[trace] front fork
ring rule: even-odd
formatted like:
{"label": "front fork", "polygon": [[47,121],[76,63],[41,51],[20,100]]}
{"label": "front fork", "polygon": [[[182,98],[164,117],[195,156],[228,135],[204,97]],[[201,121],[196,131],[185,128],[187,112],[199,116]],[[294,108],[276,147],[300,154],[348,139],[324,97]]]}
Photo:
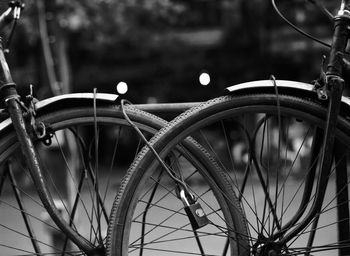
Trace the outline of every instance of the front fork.
{"label": "front fork", "polygon": [[[280,242],[285,245],[288,241],[290,241],[307,227],[312,221],[314,226],[317,226],[318,217],[322,209],[322,205],[325,194],[328,181],[332,166],[335,148],[335,137],[338,115],[340,111],[342,93],[344,88],[344,81],[341,77],[343,68],[343,62],[342,57],[346,47],[349,36],[350,17],[347,15],[340,15],[335,18],[335,28],[331,52],[330,51],[329,63],[327,70],[324,88],[328,93],[328,106],[326,124],[324,128],[323,143],[320,159],[320,172],[317,183],[315,198],[311,209],[303,220],[299,223],[297,227],[283,237]],[[348,231],[347,234],[343,234],[339,241],[343,241],[350,236]],[[311,245],[313,241],[313,236],[309,236],[311,237],[308,243]],[[337,168],[336,172],[346,172],[346,170],[340,170]],[[337,174],[337,179],[340,179],[340,175]]]}
{"label": "front fork", "polygon": [[15,131],[23,154],[30,173],[39,196],[45,208],[54,222],[64,233],[70,239],[83,251],[88,255],[99,255],[93,244],[81,236],[69,226],[69,225],[63,218],[59,211],[56,207],[47,187],[42,174],[41,168],[34,145],[28,133],[26,123],[23,114],[23,108],[18,96],[15,83],[14,83],[5,58],[1,38],[0,39],[0,87],[1,95],[3,95],[3,100],[9,113]]}
{"label": "front fork", "polygon": [[86,253],[90,252],[94,250],[94,246],[88,241],[82,237],[77,234],[68,224],[63,218],[56,206],[50,194],[45,182],[35,148],[31,139],[27,132],[26,127],[25,121],[23,117],[22,109],[21,105],[15,97],[11,99],[7,100],[7,108],[11,118],[14,129],[17,135],[18,140],[27,165],[37,191],[43,205],[54,222],[76,245]]}

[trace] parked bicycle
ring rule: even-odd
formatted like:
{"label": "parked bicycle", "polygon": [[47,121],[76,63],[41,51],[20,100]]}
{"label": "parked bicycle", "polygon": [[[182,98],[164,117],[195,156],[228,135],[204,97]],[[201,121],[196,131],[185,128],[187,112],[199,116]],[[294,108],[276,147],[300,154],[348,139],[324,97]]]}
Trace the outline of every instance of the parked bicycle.
{"label": "parked bicycle", "polygon": [[[144,147],[128,171],[114,204],[109,227],[107,242],[107,255],[248,255],[350,255],[348,167],[348,158],[350,138],[350,100],[341,94],[348,84],[343,77],[349,65],[344,58],[348,55],[346,48],[349,37],[350,17],[350,1],[342,0],[338,13],[332,19],[334,23],[333,41],[329,52],[327,69],[314,84],[272,79],[239,84],[228,88],[226,96],[214,99],[193,108],[176,118],[152,138],[149,146]],[[190,137],[202,145],[212,161],[207,161],[197,157],[195,161],[188,161],[189,151],[184,148]],[[322,7],[320,1],[311,1],[317,4]],[[325,14],[330,15],[328,11],[323,8]]]}
{"label": "parked bicycle", "polygon": [[[18,94],[5,58],[1,40],[0,45],[0,92],[2,103],[0,130],[0,255],[106,255],[106,235],[112,203],[124,169],[137,153],[142,144],[125,119],[119,104],[118,95],[106,94],[94,92],[62,95],[40,101],[36,101],[31,93],[22,99]],[[142,132],[148,138],[166,124],[164,120],[132,107],[126,107],[122,109]],[[10,1],[10,7],[0,17],[0,31],[13,22],[18,22],[23,5],[21,1]],[[188,143],[195,155],[201,155],[202,149],[198,144]],[[59,184],[66,184],[64,190]]]}

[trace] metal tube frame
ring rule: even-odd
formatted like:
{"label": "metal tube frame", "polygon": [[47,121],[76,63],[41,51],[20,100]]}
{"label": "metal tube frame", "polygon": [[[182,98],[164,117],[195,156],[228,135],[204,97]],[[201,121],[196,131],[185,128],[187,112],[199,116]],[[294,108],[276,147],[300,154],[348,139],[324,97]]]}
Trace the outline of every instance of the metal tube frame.
{"label": "metal tube frame", "polygon": [[82,237],[74,230],[70,226],[62,217],[58,209],[57,209],[45,183],[36,151],[30,136],[32,127],[28,126],[24,116],[22,105],[18,96],[15,83],[14,83],[7,63],[4,54],[3,45],[0,37],[0,92],[7,110],[8,111],[22,151],[25,156],[26,163],[29,169],[31,176],[36,187],[40,198],[45,208],[54,222],[76,245],[88,255],[98,255],[97,250],[91,242]]}
{"label": "metal tube frame", "polygon": [[[334,19],[334,30],[333,41],[330,53],[326,76],[326,86],[329,96],[327,116],[326,124],[324,128],[324,134],[322,137],[322,147],[320,165],[320,171],[317,182],[315,198],[311,207],[307,214],[296,227],[291,230],[288,230],[290,225],[282,227],[281,231],[274,235],[275,238],[282,236],[278,243],[284,246],[287,242],[292,240],[296,235],[304,230],[311,223],[315,221],[315,225],[317,225],[317,219],[321,209],[332,165],[334,155],[335,133],[337,122],[337,118],[340,110],[341,98],[345,83],[342,78],[343,68],[343,62],[342,57],[346,47],[349,36],[350,16],[350,12],[346,8],[349,1],[342,1],[342,8]],[[346,169],[337,169],[337,172],[345,172],[346,176]],[[347,234],[343,234],[343,237],[349,237],[348,231]],[[300,209],[296,214],[298,217]],[[337,174],[338,178],[342,174]]]}

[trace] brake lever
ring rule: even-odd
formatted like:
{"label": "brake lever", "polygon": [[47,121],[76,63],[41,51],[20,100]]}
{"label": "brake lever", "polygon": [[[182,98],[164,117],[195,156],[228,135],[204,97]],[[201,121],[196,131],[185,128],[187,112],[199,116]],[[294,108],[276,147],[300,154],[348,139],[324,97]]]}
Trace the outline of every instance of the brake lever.
{"label": "brake lever", "polygon": [[24,9],[25,5],[25,4],[20,1],[16,0],[18,1],[11,1],[9,4],[10,7],[13,11],[13,18],[14,20],[18,20],[20,18],[21,12]]}
{"label": "brake lever", "polygon": [[[0,31],[4,28],[7,23],[13,22],[12,28],[7,40],[4,50],[5,53],[9,53],[11,51],[9,50],[12,39],[17,23],[17,22],[21,16],[21,12],[24,8],[24,3],[18,0],[14,1],[12,1],[9,3],[9,7],[11,7],[1,16],[4,16],[4,22],[2,22],[1,24],[1,17],[0,20]],[[11,18],[10,17],[11,11],[13,14]],[[7,20],[9,20],[9,22],[5,22]]]}
{"label": "brake lever", "polygon": [[[19,1],[13,1],[9,2],[9,7],[5,12],[0,15],[0,31],[8,24],[14,20],[18,20],[20,18],[21,12],[24,7],[24,4]],[[13,13],[13,15],[12,16],[9,14]]]}

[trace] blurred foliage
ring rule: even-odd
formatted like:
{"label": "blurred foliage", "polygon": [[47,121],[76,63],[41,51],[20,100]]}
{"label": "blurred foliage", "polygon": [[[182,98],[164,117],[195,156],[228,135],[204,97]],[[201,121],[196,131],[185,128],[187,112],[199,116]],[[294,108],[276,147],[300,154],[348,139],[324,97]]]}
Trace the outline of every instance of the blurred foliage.
{"label": "blurred foliage", "polygon": [[[144,46],[146,46],[153,33],[161,33],[171,27],[180,25],[183,19],[180,17],[186,16],[187,6],[181,3],[177,3],[170,0],[149,0],[145,1],[127,0],[121,0],[117,1],[109,0],[88,0],[90,1],[78,0],[73,1],[67,0],[55,0],[54,10],[46,13],[46,18],[49,23],[52,19],[56,19],[60,27],[65,30],[68,34],[75,35],[79,35],[79,41],[83,42],[83,47],[94,49],[98,48],[122,43],[137,44],[142,40]],[[25,32],[26,41],[30,44],[35,44],[39,37],[37,18],[38,13],[36,8],[36,4],[34,0],[25,0],[26,7],[21,22],[25,28],[20,32]],[[2,0],[2,11],[6,6],[6,1]]]}
{"label": "blurred foliage", "polygon": [[82,40],[92,47],[115,44],[123,41],[134,42],[139,42],[139,40],[146,40],[152,32],[161,32],[176,24],[179,24],[181,17],[186,11],[186,6],[180,3],[176,3],[170,0],[145,0],[141,1],[131,0],[121,0],[117,1],[107,0],[92,0],[88,1],[82,0],[71,1],[67,0],[56,0],[56,15],[62,28],[66,29],[70,32],[75,32],[80,34]]}
{"label": "blurred foliage", "polygon": [[[223,88],[238,82],[256,79],[267,79],[272,72],[278,78],[298,80],[313,79],[318,73],[321,54],[325,49],[316,47],[313,43],[302,37],[284,24],[274,12],[269,2],[265,0],[200,0],[73,0],[44,1],[50,10],[46,12],[46,19],[49,24],[55,22],[64,34],[68,45],[68,53],[74,89],[78,91],[87,91],[94,87],[98,87],[105,91],[113,91],[114,85],[123,79],[131,86],[130,99],[136,102],[145,102],[146,98],[156,98],[161,101],[181,101],[202,100],[210,98],[221,93]],[[25,0],[27,6],[13,45],[12,57],[19,81],[42,83],[43,66],[40,60],[40,44],[37,21],[38,14],[35,0]],[[329,25],[320,12],[302,0],[282,0],[278,2],[282,10],[293,22],[307,30],[328,38],[331,34]],[[212,74],[212,85],[208,87],[198,87],[198,73],[204,69]],[[55,47],[55,31],[50,32],[51,47]],[[196,33],[196,31],[218,31],[221,33]],[[202,37],[205,35],[211,36],[216,35],[220,40]],[[216,40],[213,44],[205,43]],[[197,42],[203,41],[202,45]]]}

